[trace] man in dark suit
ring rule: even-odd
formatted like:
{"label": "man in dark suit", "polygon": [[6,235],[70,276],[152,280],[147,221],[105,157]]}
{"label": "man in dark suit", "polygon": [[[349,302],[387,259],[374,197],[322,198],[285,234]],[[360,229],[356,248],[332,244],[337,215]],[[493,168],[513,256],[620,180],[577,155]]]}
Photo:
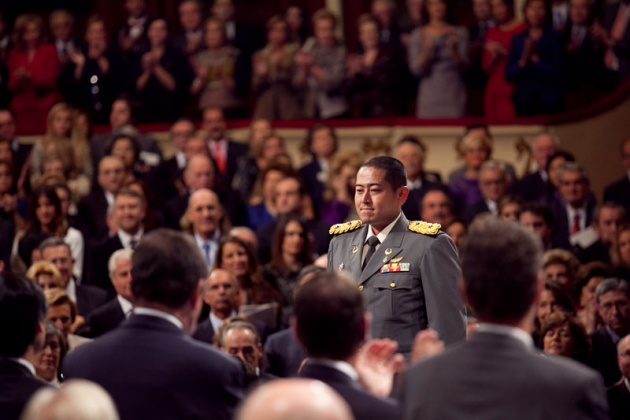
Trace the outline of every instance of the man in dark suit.
{"label": "man in dark suit", "polygon": [[498,215],[499,209],[499,202],[507,192],[509,181],[504,165],[500,161],[492,160],[487,160],[480,166],[478,183],[482,194],[481,199],[466,210],[464,214],[464,220],[468,225],[472,222],[474,218],[481,214],[490,213],[494,215]]}
{"label": "man in dark suit", "polygon": [[194,328],[201,309],[201,282],[208,274],[206,263],[191,238],[182,233],[160,229],[145,236],[134,252],[132,259],[132,290],[136,300],[134,313],[121,327],[102,337],[75,350],[66,357],[63,370],[68,378],[83,378],[96,382],[108,391],[116,404],[122,419],[149,418],[175,419],[182,418],[231,419],[236,405],[240,400],[243,381],[241,368],[237,362],[205,344],[186,337]]}
{"label": "man in dark suit", "polygon": [[553,239],[553,246],[570,250],[574,247],[571,241],[571,237],[579,233],[588,227],[591,223],[594,204],[589,198],[589,180],[585,169],[580,165],[575,162],[565,162],[558,170],[558,175],[559,185],[558,190],[562,200],[554,204],[553,212],[554,212],[555,227]]}
{"label": "man in dark suit", "polygon": [[421,200],[420,213],[420,219],[432,223],[437,223],[441,224],[446,223],[453,217],[453,205],[452,201],[446,192],[439,190],[430,190],[425,193]]}
{"label": "man in dark suit", "polygon": [[627,335],[619,341],[617,348],[617,359],[619,367],[623,377],[621,381],[609,388],[607,392],[610,410],[611,420],[626,420],[630,418],[630,335]]}
{"label": "man in dark suit", "polygon": [[595,293],[599,314],[602,319],[604,326],[590,335],[591,343],[591,358],[590,365],[601,374],[607,386],[611,386],[621,379],[621,373],[616,361],[617,353],[617,346],[621,338],[630,333],[630,285],[627,281],[614,278],[609,278],[600,283],[597,287]]}
{"label": "man in dark suit", "polygon": [[87,317],[96,309],[103,305],[107,300],[107,293],[103,290],[99,288],[87,285],[78,285],[72,273],[74,261],[72,258],[70,248],[62,238],[52,237],[45,240],[40,244],[39,249],[42,259],[53,263],[61,273],[62,287],[72,301],[76,303],[80,315]]}
{"label": "man in dark suit", "polygon": [[125,165],[121,158],[114,156],[105,156],[99,161],[97,172],[97,178],[98,186],[93,187],[89,195],[85,197],[80,201],[78,206],[79,220],[80,225],[86,227],[86,241],[100,241],[107,237],[109,230],[107,223],[107,213],[110,206],[113,206],[115,194],[122,188],[125,177]]}
{"label": "man in dark suit", "polygon": [[401,353],[410,353],[413,339],[416,333],[428,327],[438,331],[444,342],[448,345],[465,339],[464,305],[455,285],[460,277],[459,261],[453,241],[439,229],[440,225],[414,221],[410,222],[400,211],[408,195],[407,180],[404,167],[400,161],[390,157],[380,156],[369,160],[358,171],[356,184],[355,203],[360,220],[336,225],[331,228],[331,233],[339,235],[331,241],[328,257],[328,270],[344,270],[350,272],[357,281],[357,286],[366,299],[367,309],[373,316],[372,336],[376,338],[389,338],[397,341]]}
{"label": "man in dark suit", "polygon": [[[474,222],[461,248],[463,282],[462,287],[467,303],[481,324],[467,342],[421,362],[410,368],[404,375],[402,397],[405,419],[432,418],[447,419],[492,419],[575,418],[604,419],[608,418],[605,390],[601,379],[595,372],[569,359],[541,357],[536,350],[529,332],[534,320],[541,284],[538,279],[542,258],[542,248],[537,237],[518,224],[492,217],[483,217]],[[510,258],[505,258],[505,249],[510,249]]]}
{"label": "man in dark suit", "polygon": [[610,201],[618,203],[624,207],[627,215],[630,215],[630,136],[621,143],[621,152],[622,162],[626,172],[622,178],[606,187],[604,193],[604,201]]}
{"label": "man in dark suit", "polygon": [[146,203],[144,197],[135,190],[124,188],[116,194],[111,213],[112,223],[117,232],[113,235],[93,246],[91,254],[90,274],[86,282],[107,291],[112,298],[115,294],[108,268],[109,259],[114,252],[120,249],[135,249],[144,234],[144,230],[142,222],[146,213]]}
{"label": "man in dark suit", "polygon": [[228,189],[232,184],[232,180],[236,171],[238,159],[247,154],[249,149],[247,145],[230,140],[227,136],[226,131],[226,121],[222,108],[210,107],[203,111],[202,129],[205,131],[207,144],[210,155],[214,162],[216,170],[216,184],[219,189]]}
{"label": "man in dark suit", "polygon": [[621,205],[611,202],[605,202],[596,206],[593,211],[592,222],[592,227],[597,236],[597,240],[588,246],[583,248],[579,248],[577,252],[577,256],[581,263],[587,263],[593,261],[600,261],[610,265],[611,264],[610,255],[610,249],[620,228],[626,223],[625,211]]}
{"label": "man in dark suit", "polygon": [[546,170],[549,157],[557,151],[559,146],[559,137],[548,133],[542,133],[533,138],[531,145],[531,156],[537,166],[537,170],[524,176],[516,186],[516,190],[526,201],[538,201],[546,197],[550,188],[550,183],[549,176]]}
{"label": "man in dark suit", "polygon": [[194,338],[212,345],[215,334],[226,319],[237,315],[241,297],[240,292],[240,287],[237,279],[225,269],[216,269],[211,272],[210,277],[205,281],[203,300],[210,308],[210,313],[207,319],[201,321],[193,335]]}
{"label": "man in dark suit", "polygon": [[296,376],[305,358],[307,357],[305,349],[295,336],[291,329],[285,329],[270,335],[267,339],[264,348],[265,356],[267,363],[266,372],[277,377],[291,377]]}
{"label": "man in dark suit", "polygon": [[630,11],[630,0],[621,0],[614,4],[609,4],[604,10],[603,25],[608,32],[609,44],[609,49],[604,56],[604,62],[608,68],[618,73],[620,80],[624,80],[630,73]]}
{"label": "man in dark suit", "polygon": [[1,273],[0,278],[0,328],[3,332],[3,337],[0,341],[0,417],[8,420],[19,419],[21,413],[29,398],[39,389],[47,385],[35,377],[35,365],[39,363],[38,353],[44,349],[45,339],[46,302],[40,289],[35,283],[9,273]]}
{"label": "man in dark suit", "polygon": [[132,313],[134,297],[131,291],[131,258],[134,250],[129,249],[119,249],[113,253],[109,259],[108,266],[108,270],[111,281],[116,292],[116,297],[94,311],[90,316],[87,321],[89,328],[87,335],[93,339],[116,328]]}
{"label": "man in dark suit", "polygon": [[15,165],[16,175],[18,175],[20,170],[24,165],[32,149],[32,145],[22,143],[19,139],[15,137],[16,129],[15,119],[11,110],[7,108],[0,109],[0,141],[6,141],[10,142],[11,150],[14,156],[13,164]]}
{"label": "man in dark suit", "polygon": [[337,391],[349,404],[356,419],[395,419],[401,417],[400,407],[394,401],[377,397],[369,393],[360,385],[358,373],[350,362],[365,341],[369,322],[365,312],[365,306],[361,292],[357,290],[353,280],[346,275],[326,272],[321,274],[317,274],[297,291],[295,299],[295,334],[306,349],[309,358],[298,376],[322,381]]}
{"label": "man in dark suit", "polygon": [[[182,178],[182,174],[186,166],[187,158],[184,150],[187,142],[195,135],[195,127],[191,120],[185,119],[180,119],[171,126],[170,133],[170,140],[176,151],[175,155],[171,158],[163,162],[160,169],[163,184],[161,198],[165,200],[174,198],[184,194],[186,189]],[[190,0],[181,4],[183,5],[197,2],[196,0]]]}
{"label": "man in dark suit", "polygon": [[173,46],[180,51],[183,56],[190,57],[195,55],[204,49],[204,34],[202,26],[203,18],[202,6],[198,0],[184,0],[179,5],[178,10],[179,22],[182,29],[182,32],[174,36],[171,41]]}
{"label": "man in dark suit", "polygon": [[414,220],[420,218],[420,207],[423,196],[427,191],[436,190],[441,190],[446,191],[446,187],[441,182],[439,175],[435,173],[428,173],[424,171],[424,158],[425,150],[419,139],[413,136],[404,136],[398,143],[394,151],[394,157],[402,162],[407,173],[407,186],[409,189],[409,197],[402,207],[402,211],[408,219]]}

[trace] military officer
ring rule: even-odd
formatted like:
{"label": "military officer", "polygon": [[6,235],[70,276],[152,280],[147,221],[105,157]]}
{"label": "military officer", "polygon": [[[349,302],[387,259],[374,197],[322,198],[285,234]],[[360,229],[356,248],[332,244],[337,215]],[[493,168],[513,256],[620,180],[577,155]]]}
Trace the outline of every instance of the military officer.
{"label": "military officer", "polygon": [[401,209],[409,194],[404,167],[400,161],[386,156],[371,158],[358,171],[356,183],[355,204],[360,220],[334,225],[331,229],[331,234],[336,234],[329,247],[328,266],[329,270],[347,270],[357,279],[357,286],[364,295],[367,309],[372,315],[372,336],[376,338],[390,338],[399,342],[399,352],[410,353],[414,337],[418,331],[430,327],[436,330],[447,345],[465,339],[465,308],[456,285],[462,274],[454,244],[448,236],[439,230],[441,225],[407,220]]}

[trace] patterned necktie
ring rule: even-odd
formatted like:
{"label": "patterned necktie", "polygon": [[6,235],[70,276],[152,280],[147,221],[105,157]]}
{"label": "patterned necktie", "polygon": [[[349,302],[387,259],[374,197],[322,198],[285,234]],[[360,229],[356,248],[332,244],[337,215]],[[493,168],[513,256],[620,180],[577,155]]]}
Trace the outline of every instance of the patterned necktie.
{"label": "patterned necktie", "polygon": [[206,261],[208,266],[210,266],[210,244],[206,242],[206,243],[203,244],[202,247],[204,251]]}
{"label": "patterned necktie", "polygon": [[380,243],[379,239],[375,236],[371,236],[367,241],[369,247],[365,258],[362,267],[362,269],[364,269],[368,263],[370,259],[374,254],[376,250],[376,248]]}
{"label": "patterned necktie", "polygon": [[580,217],[579,213],[576,213],[574,216],[573,223],[571,229],[571,235],[572,235],[579,232],[581,230],[580,223]]}

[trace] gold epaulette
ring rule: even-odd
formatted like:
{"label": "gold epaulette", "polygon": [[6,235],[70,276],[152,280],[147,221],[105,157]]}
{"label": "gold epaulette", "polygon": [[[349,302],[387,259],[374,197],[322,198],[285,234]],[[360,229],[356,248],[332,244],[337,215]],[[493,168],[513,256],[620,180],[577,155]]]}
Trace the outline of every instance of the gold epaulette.
{"label": "gold epaulette", "polygon": [[354,220],[348,222],[336,224],[329,229],[329,233],[332,235],[336,235],[346,233],[357,229],[362,226],[362,222],[359,220]]}
{"label": "gold epaulette", "polygon": [[438,223],[431,223],[423,221],[410,221],[408,228],[411,231],[422,234],[427,235],[436,235],[439,231],[442,226]]}

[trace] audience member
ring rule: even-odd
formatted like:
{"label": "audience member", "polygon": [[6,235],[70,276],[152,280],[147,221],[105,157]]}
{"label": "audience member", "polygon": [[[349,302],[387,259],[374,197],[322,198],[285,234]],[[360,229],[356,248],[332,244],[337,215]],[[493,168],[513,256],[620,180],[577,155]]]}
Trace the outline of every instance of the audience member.
{"label": "audience member", "polygon": [[131,62],[135,56],[141,53],[142,49],[147,43],[147,29],[149,21],[146,2],[145,0],[125,0],[123,7],[126,13],[125,22],[116,31],[114,38],[115,45],[125,64],[128,69]]}
{"label": "audience member", "polygon": [[236,17],[235,8],[232,0],[215,0],[212,5],[211,10],[212,17],[217,18],[225,23],[226,37],[228,43],[236,48],[244,54],[248,61],[254,51],[259,48],[262,43],[257,35],[255,30],[246,24],[240,21]]}
{"label": "audience member", "polygon": [[62,280],[60,272],[53,263],[41,260],[40,261],[34,262],[28,269],[25,274],[26,277],[34,281],[43,291],[55,288],[62,288]]}
{"label": "audience member", "polygon": [[597,302],[595,298],[595,292],[598,285],[604,280],[613,276],[613,270],[607,265],[601,262],[595,261],[581,265],[578,271],[578,279],[575,285],[575,300],[578,304],[578,308],[577,317],[589,335],[603,326],[601,318],[598,312]]}
{"label": "audience member", "polygon": [[606,385],[611,386],[621,379],[621,374],[616,359],[617,354],[616,350],[621,338],[627,335],[630,331],[630,287],[627,281],[614,278],[609,278],[600,283],[597,287],[595,292],[598,310],[603,322],[604,326],[590,335],[592,349],[590,365],[601,374]]}
{"label": "audience member", "polygon": [[203,7],[201,1],[197,0],[182,0],[178,7],[178,17],[180,26],[182,31],[171,38],[171,43],[181,54],[189,59],[203,50],[204,38],[203,20],[204,14],[202,9]]}
{"label": "audience member", "polygon": [[457,144],[457,150],[460,156],[464,159],[465,167],[464,171],[459,175],[451,174],[449,177],[449,189],[459,213],[481,200],[482,196],[478,181],[480,169],[483,163],[489,159],[491,154],[492,148],[491,140],[485,136],[470,133],[462,138]]}
{"label": "audience member", "polygon": [[64,334],[49,320],[45,326],[45,340],[44,345],[38,356],[38,362],[35,366],[36,376],[40,379],[52,385],[59,386],[61,377],[60,373],[60,368],[63,358],[68,350]]}
{"label": "audience member", "polygon": [[225,42],[225,24],[217,18],[210,18],[204,23],[203,42],[202,46],[192,59],[195,77],[190,88],[192,95],[199,95],[198,108],[203,110],[209,107],[219,107],[228,113],[232,112],[242,104],[236,94],[240,85],[244,82],[240,74],[242,65],[239,51]]}
{"label": "audience member", "polygon": [[275,378],[263,371],[264,355],[261,339],[255,326],[241,317],[236,317],[226,321],[221,327],[218,333],[217,345],[220,350],[229,355],[238,358],[244,367],[246,388],[251,388],[259,385],[263,382]]}
{"label": "audience member", "polygon": [[553,282],[560,286],[568,295],[572,295],[575,285],[578,270],[580,265],[574,254],[566,250],[557,248],[546,251],[543,256],[543,260],[542,273],[545,279]]}
{"label": "audience member", "polygon": [[495,215],[499,215],[499,203],[506,193],[509,186],[510,181],[506,172],[501,162],[493,160],[487,160],[479,166],[478,179],[478,187],[481,193],[481,198],[466,208],[463,215],[466,222],[470,224],[475,217],[484,213],[489,213]]}
{"label": "audience member", "polygon": [[50,289],[44,292],[47,303],[47,321],[53,324],[62,334],[67,345],[68,351],[72,351],[78,347],[85,344],[91,340],[75,334],[85,323],[85,317],[79,314],[75,302],[71,300],[67,293],[59,289]]}
{"label": "audience member", "polygon": [[212,191],[206,188],[201,188],[192,193],[188,201],[188,207],[184,217],[186,222],[189,223],[191,232],[195,242],[203,256],[208,267],[212,267],[215,263],[215,257],[219,248],[219,241],[221,237],[225,232],[225,226],[222,225],[226,217],[217,195]]}
{"label": "audience member", "polygon": [[618,273],[620,277],[630,281],[630,226],[624,226],[619,229],[611,247],[610,252],[611,261]]}
{"label": "audience member", "polygon": [[288,23],[281,17],[276,15],[270,18],[266,23],[267,35],[267,43],[265,47],[254,54],[252,58],[252,89],[256,97],[256,103],[253,113],[253,118],[258,119],[262,118],[267,120],[280,119],[298,119],[302,114],[293,84],[296,73],[296,66],[294,60],[298,46],[289,40]]}
{"label": "audience member", "polygon": [[273,381],[260,387],[250,394],[237,414],[236,420],[289,420],[297,418],[304,420],[349,420],[354,418],[348,404],[331,388],[320,381],[293,378]]}
{"label": "audience member", "polygon": [[[274,217],[277,213],[275,202],[275,190],[278,183],[286,177],[294,176],[294,172],[293,168],[281,162],[277,159],[273,159],[259,174],[247,208],[248,222],[248,226],[253,230],[257,230],[263,226],[273,221]],[[301,188],[298,181],[298,189]]]}
{"label": "audience member", "polygon": [[32,147],[32,145],[22,141],[15,135],[17,127],[13,112],[7,108],[0,108],[0,142],[7,142],[9,146],[12,157],[12,162],[16,170],[15,175],[19,175],[19,171],[25,164],[30,154]]}
{"label": "audience member", "polygon": [[596,206],[593,211],[592,222],[592,228],[596,235],[596,237],[590,245],[581,247],[577,253],[579,260],[583,263],[594,261],[599,261],[610,264],[610,249],[620,228],[627,222],[624,208],[616,203],[609,202],[605,202]]}
{"label": "audience member", "polygon": [[337,153],[330,159],[328,174],[323,193],[323,202],[320,211],[320,222],[330,225],[351,220],[357,217],[354,205],[354,191],[356,179],[356,174],[363,161],[355,152],[346,151]]}
{"label": "audience member", "polygon": [[468,55],[469,65],[465,74],[465,81],[468,88],[468,98],[467,115],[483,115],[482,100],[484,89],[486,85],[487,79],[482,63],[486,40],[490,30],[501,23],[496,20],[493,15],[490,0],[472,0],[472,7],[474,22],[467,27],[468,37]]}
{"label": "audience member", "polygon": [[187,164],[187,159],[184,151],[186,144],[195,134],[195,126],[191,120],[187,119],[178,119],[170,128],[169,134],[171,143],[175,149],[175,154],[172,158],[165,160],[162,164],[160,169],[162,173],[162,188],[164,189],[160,195],[164,200],[169,200],[181,195],[186,195],[186,189],[182,178],[182,174]]}
{"label": "audience member", "polygon": [[624,206],[627,215],[630,214],[630,137],[626,137],[622,142],[620,147],[620,151],[622,163],[626,172],[619,180],[607,185],[604,191],[604,201],[612,201]]}
{"label": "audience member", "polygon": [[450,197],[442,190],[429,190],[423,195],[420,207],[420,219],[430,223],[437,223],[445,225],[453,218],[453,206]]}
{"label": "audience member", "polygon": [[462,220],[457,218],[453,218],[448,220],[443,229],[446,234],[451,238],[457,250],[459,250],[462,242],[466,236],[468,228],[466,224]]}
{"label": "audience member", "polygon": [[304,43],[307,38],[308,34],[307,18],[305,10],[298,4],[292,4],[287,7],[284,14],[284,18],[288,25],[290,42],[300,46]]}
{"label": "audience member", "polygon": [[561,109],[562,101],[560,79],[561,81],[562,44],[560,36],[549,23],[548,4],[545,0],[525,0],[524,11],[526,27],[525,31],[514,35],[508,57],[506,72],[507,81],[514,82],[513,101],[517,116],[526,116],[555,113]]}
{"label": "audience member", "polygon": [[57,100],[56,80],[59,72],[59,63],[54,45],[43,43],[44,35],[43,20],[39,16],[32,14],[19,15],[13,27],[15,45],[9,52],[7,63],[9,75],[8,89],[12,95],[11,107],[18,127],[30,127],[34,132],[41,133],[46,130],[46,116],[50,108]]}
{"label": "audience member", "polygon": [[630,335],[627,335],[619,341],[617,348],[617,359],[620,370],[623,376],[623,380],[614,385],[608,389],[608,399],[611,417],[612,420],[619,420],[626,419],[630,414]]}
{"label": "audience member", "polygon": [[56,237],[52,237],[43,241],[39,247],[39,249],[42,259],[53,263],[60,272],[62,281],[62,289],[77,306],[79,314],[84,317],[89,316],[91,312],[106,302],[107,296],[106,292],[98,288],[88,285],[78,284],[76,278],[73,274],[73,270],[74,260],[71,254],[70,247],[63,239]]}
{"label": "audience member", "polygon": [[362,294],[356,287],[355,281],[348,276],[334,273],[317,274],[297,291],[295,299],[295,322],[294,329],[299,341],[305,346],[308,358],[300,373],[300,377],[320,380],[335,389],[350,406],[355,419],[384,418],[402,418],[400,408],[394,401],[376,397],[365,390],[359,381],[359,375],[353,365],[369,331],[369,323]]}
{"label": "audience member", "polygon": [[531,156],[537,166],[537,170],[526,175],[516,184],[516,189],[521,196],[528,201],[542,201],[546,200],[552,189],[550,177],[547,169],[550,157],[554,155],[558,150],[560,141],[558,137],[552,134],[543,132],[532,139],[531,144]]}
{"label": "audience member", "polygon": [[6,419],[17,420],[30,397],[41,388],[46,387],[45,383],[35,377],[35,366],[38,362],[37,355],[45,346],[45,334],[46,302],[40,288],[34,283],[12,274],[4,272],[0,274],[0,325],[4,332],[0,345],[0,410]]}
{"label": "audience member", "polygon": [[603,14],[603,25],[606,31],[607,47],[608,47],[604,56],[604,62],[607,68],[617,73],[620,81],[630,75],[630,56],[627,51],[630,45],[630,25],[628,25],[628,9],[630,6],[626,0],[622,0],[618,2],[606,5]]}
{"label": "audience member", "polygon": [[346,75],[346,59],[347,55],[345,46],[335,38],[335,28],[337,24],[337,17],[326,9],[321,9],[314,13],[312,20],[314,37],[307,40],[304,45],[295,55],[296,70],[294,82],[303,95],[303,115],[307,118],[329,119],[344,116],[348,113],[348,104],[343,92]]}
{"label": "audience member", "polygon": [[534,321],[534,329],[531,333],[535,343],[540,342],[543,338],[541,334],[542,327],[550,315],[559,312],[569,314],[573,316],[575,315],[574,305],[570,296],[563,287],[553,280],[546,279],[543,287],[539,294],[536,310],[536,315]]}
{"label": "audience member", "polygon": [[[464,294],[469,305],[481,323],[476,331],[465,344],[419,363],[406,372],[403,382],[402,398],[405,418],[432,417],[449,419],[487,416],[527,418],[553,416],[585,417],[603,419],[607,417],[605,390],[599,377],[587,368],[566,359],[543,358],[533,351],[533,343],[528,333],[533,319],[539,287],[537,277],[541,262],[542,248],[536,237],[519,225],[487,216],[472,225],[470,233],[461,250]],[[536,404],[521,397],[523,392],[540,394]],[[504,249],[512,249],[512,258],[504,258]],[[505,387],[506,377],[510,378],[511,387]]]}
{"label": "audience member", "polygon": [[590,353],[588,336],[582,324],[575,318],[563,312],[554,312],[546,317],[541,329],[541,340],[538,344],[543,350],[545,354],[570,358],[587,365]]}
{"label": "audience member", "polygon": [[312,159],[309,163],[299,169],[307,190],[310,194],[313,200],[313,206],[318,216],[323,200],[324,184],[329,172],[330,161],[338,150],[339,145],[335,130],[331,127],[324,124],[318,123],[310,127],[305,138],[304,150],[311,155]]}
{"label": "audience member", "polygon": [[447,5],[445,0],[426,0],[423,6],[427,24],[412,33],[408,53],[408,61],[410,70],[415,76],[420,77],[415,115],[420,118],[454,118],[461,117],[465,114],[467,95],[462,74],[468,64],[468,34],[464,28],[451,25],[447,20]]}
{"label": "audience member", "polygon": [[[208,276],[207,265],[193,240],[182,233],[159,229],[148,234],[135,250],[132,259],[132,292],[136,299],[134,313],[121,327],[107,335],[70,353],[64,363],[64,372],[68,378],[84,378],[98,383],[110,393],[122,418],[151,417],[204,417],[211,413],[215,418],[230,419],[241,396],[242,378],[239,366],[234,361],[205,345],[186,338],[186,333],[192,332],[201,309],[201,280]],[[159,387],[145,387],[146,381],[152,378],[160,383]],[[147,358],[147,348],[151,348],[151,358]],[[120,382],[121,373],[126,378]]]}
{"label": "audience member", "polygon": [[506,220],[515,222],[519,222],[520,214],[525,204],[524,200],[520,196],[516,195],[507,194],[500,199],[498,203],[498,216]]}
{"label": "audience member", "polygon": [[135,299],[131,290],[131,260],[134,250],[125,248],[114,251],[109,258],[107,267],[110,280],[116,293],[116,297],[93,311],[87,320],[89,331],[88,333],[90,337],[95,338],[116,328],[127,318],[133,313],[133,303]]}
{"label": "audience member", "polygon": [[400,50],[402,46],[401,43],[401,31],[396,21],[396,2],[389,0],[372,0],[370,12],[372,16],[374,16],[378,23],[379,34],[378,38],[380,45],[394,51]]}
{"label": "audience member", "polygon": [[57,51],[59,62],[63,64],[68,61],[68,59],[70,52],[78,47],[76,39],[74,39],[74,17],[68,10],[60,9],[52,11],[49,17],[49,22],[50,32],[52,36],[51,40]]}

